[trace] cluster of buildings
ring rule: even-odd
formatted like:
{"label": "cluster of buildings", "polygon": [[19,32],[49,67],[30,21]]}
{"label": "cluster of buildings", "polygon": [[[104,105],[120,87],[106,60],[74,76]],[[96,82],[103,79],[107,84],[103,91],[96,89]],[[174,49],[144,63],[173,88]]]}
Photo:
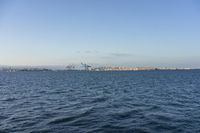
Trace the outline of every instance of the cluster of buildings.
{"label": "cluster of buildings", "polygon": [[94,71],[131,71],[146,70],[154,70],[157,68],[145,67],[98,67],[96,68],[92,68],[89,70]]}
{"label": "cluster of buildings", "polygon": [[82,68],[81,69],[77,69],[75,65],[70,65],[66,67],[66,70],[76,70],[91,71],[136,71],[151,70],[189,70],[189,68],[164,68],[158,67],[160,68],[154,67],[112,67],[108,66],[98,67],[93,67],[89,65],[81,63]]}

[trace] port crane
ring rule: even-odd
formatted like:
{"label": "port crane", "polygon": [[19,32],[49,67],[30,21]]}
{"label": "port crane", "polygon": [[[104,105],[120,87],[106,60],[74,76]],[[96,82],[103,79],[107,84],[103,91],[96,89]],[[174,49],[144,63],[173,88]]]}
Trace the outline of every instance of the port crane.
{"label": "port crane", "polygon": [[84,63],[81,63],[81,64],[84,68],[85,71],[89,71],[91,69],[88,69],[92,67],[91,66]]}

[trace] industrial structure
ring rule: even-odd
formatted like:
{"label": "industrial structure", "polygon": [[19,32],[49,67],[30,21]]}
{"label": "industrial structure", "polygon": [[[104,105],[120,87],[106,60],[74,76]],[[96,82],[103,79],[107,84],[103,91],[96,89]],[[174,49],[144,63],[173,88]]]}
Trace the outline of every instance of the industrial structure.
{"label": "industrial structure", "polygon": [[85,71],[87,71],[91,70],[91,67],[93,67],[84,63],[81,63],[81,64],[84,68]]}
{"label": "industrial structure", "polygon": [[88,71],[146,71],[151,70],[149,71],[154,70],[190,70],[189,68],[185,69],[187,68],[181,68],[183,69],[179,68],[180,69],[176,68],[166,68],[158,67],[160,68],[154,67],[116,67],[108,66],[96,67],[92,67],[92,66],[85,63],[81,63],[80,65],[70,65],[66,66],[66,70],[73,70]]}

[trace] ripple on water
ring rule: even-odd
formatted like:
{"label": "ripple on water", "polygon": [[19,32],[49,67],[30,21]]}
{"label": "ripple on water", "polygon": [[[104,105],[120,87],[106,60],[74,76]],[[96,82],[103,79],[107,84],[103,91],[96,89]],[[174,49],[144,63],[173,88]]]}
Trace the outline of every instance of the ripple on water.
{"label": "ripple on water", "polygon": [[0,133],[9,133],[9,131],[1,130],[0,129]]}
{"label": "ripple on water", "polygon": [[108,100],[108,97],[95,97],[97,98],[92,98],[94,99],[90,102],[92,103],[96,103],[96,104],[104,102]]}
{"label": "ripple on water", "polygon": [[51,124],[53,124],[68,123],[75,120],[80,119],[84,117],[85,117],[89,116],[92,112],[93,108],[84,108],[86,109],[81,109],[78,111],[77,112],[75,111],[77,113],[68,114],[67,117],[54,118],[54,119],[49,122],[49,124],[53,125]]}
{"label": "ripple on water", "polygon": [[1,101],[9,102],[13,102],[19,99],[16,98],[6,98]]}

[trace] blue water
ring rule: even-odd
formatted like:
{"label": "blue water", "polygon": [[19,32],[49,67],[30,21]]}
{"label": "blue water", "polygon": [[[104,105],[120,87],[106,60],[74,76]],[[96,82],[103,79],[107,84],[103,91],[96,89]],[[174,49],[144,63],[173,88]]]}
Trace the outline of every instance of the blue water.
{"label": "blue water", "polygon": [[194,70],[192,71],[146,71],[124,72],[75,72],[71,71],[47,72],[0,72],[0,133],[75,133],[200,133],[200,71]]}

